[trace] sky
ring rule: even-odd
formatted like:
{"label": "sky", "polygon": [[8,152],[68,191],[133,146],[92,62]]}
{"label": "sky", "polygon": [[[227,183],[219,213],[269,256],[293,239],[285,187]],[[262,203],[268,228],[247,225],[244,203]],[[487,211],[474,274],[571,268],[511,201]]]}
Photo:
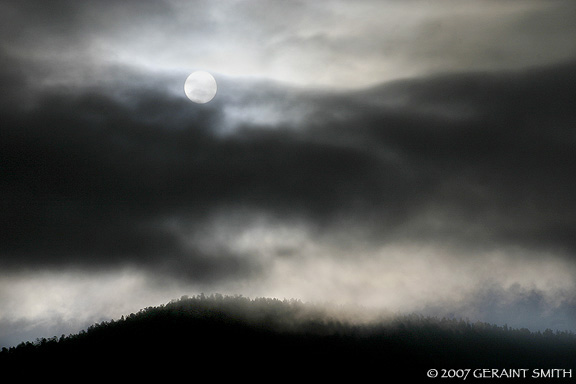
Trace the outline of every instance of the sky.
{"label": "sky", "polygon": [[[531,329],[576,330],[576,2],[570,0],[526,1],[466,0],[325,0],[120,0],[3,0],[0,9],[0,346],[12,346],[24,340],[74,333],[95,322],[115,318],[186,295],[216,293],[342,304],[352,303],[385,311],[459,317]],[[195,70],[209,71],[219,84],[217,96],[207,104],[194,104],[184,95],[184,81]]]}

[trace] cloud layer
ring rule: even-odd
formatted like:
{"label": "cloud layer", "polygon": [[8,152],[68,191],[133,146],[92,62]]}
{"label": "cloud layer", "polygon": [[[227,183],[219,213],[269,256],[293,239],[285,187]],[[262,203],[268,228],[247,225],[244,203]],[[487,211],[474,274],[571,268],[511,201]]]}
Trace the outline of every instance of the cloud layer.
{"label": "cloud layer", "polygon": [[193,67],[236,76],[248,75],[288,82],[309,87],[360,88],[390,80],[434,73],[476,70],[517,69],[569,60],[576,54],[573,38],[576,32],[573,20],[575,5],[570,0],[508,2],[485,0],[463,2],[458,0],[424,1],[366,0],[350,3],[342,0],[331,0],[318,4],[309,1],[271,2],[261,0],[239,1],[172,0],[152,1],[82,1],[57,0],[47,6],[39,0],[23,2],[8,0],[2,6],[2,46],[42,67],[37,76],[50,75],[50,82],[77,83],[98,81],[115,74],[105,71],[106,66],[119,64],[155,71],[169,72],[188,71]]}
{"label": "cloud layer", "polygon": [[[4,2],[0,59],[1,164],[0,257],[1,278],[0,317],[5,341],[29,326],[59,329],[72,318],[92,319],[122,315],[130,306],[152,305],[175,296],[202,291],[350,302],[402,311],[423,310],[540,327],[573,328],[576,205],[575,110],[575,31],[567,16],[574,5],[569,2],[466,2],[466,6],[446,0],[421,13],[422,2],[363,2],[354,6],[336,0],[323,5],[297,1],[289,9],[252,2],[55,2],[48,7],[41,2]],[[190,68],[213,67],[220,91],[211,104],[191,105],[181,88]],[[87,291],[91,307],[81,306]],[[404,71],[389,72],[410,62]]]}

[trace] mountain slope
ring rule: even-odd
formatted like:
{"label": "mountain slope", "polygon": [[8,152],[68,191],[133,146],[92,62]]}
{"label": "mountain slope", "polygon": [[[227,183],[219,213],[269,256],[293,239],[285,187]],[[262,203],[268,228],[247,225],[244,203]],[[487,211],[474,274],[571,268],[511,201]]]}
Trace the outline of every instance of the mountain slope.
{"label": "mountain slope", "polygon": [[531,368],[572,368],[576,362],[576,336],[568,333],[534,333],[481,323],[472,324],[466,321],[428,318],[414,315],[367,321],[356,321],[344,313],[296,301],[201,295],[193,298],[184,297],[158,307],[150,307],[121,319],[94,325],[79,334],[38,340],[34,343],[23,343],[0,353],[0,367],[33,367],[39,369],[66,367],[88,371],[142,374],[161,371],[174,373],[175,368],[215,373],[221,378],[237,378],[241,376],[264,377],[272,372],[283,377],[355,377],[381,375],[426,380],[427,369]]}

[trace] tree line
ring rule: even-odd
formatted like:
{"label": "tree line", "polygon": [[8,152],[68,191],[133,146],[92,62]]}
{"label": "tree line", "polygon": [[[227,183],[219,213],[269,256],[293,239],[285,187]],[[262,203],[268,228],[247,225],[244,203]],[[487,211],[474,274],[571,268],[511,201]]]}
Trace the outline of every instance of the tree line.
{"label": "tree line", "polygon": [[426,369],[456,367],[465,368],[569,368],[576,364],[576,337],[572,332],[547,330],[536,332],[463,319],[429,317],[416,314],[397,316],[385,316],[368,321],[356,321],[326,307],[297,301],[266,298],[250,299],[242,296],[202,295],[184,296],[163,305],[145,308],[118,319],[96,323],[79,333],[24,342],[0,352],[0,366],[23,364],[27,366],[69,364],[77,367],[94,365],[138,369],[143,366],[189,366],[228,373],[240,372],[247,367],[264,366],[288,372],[302,371],[306,368],[324,374],[371,372],[410,364],[410,374],[423,375]]}

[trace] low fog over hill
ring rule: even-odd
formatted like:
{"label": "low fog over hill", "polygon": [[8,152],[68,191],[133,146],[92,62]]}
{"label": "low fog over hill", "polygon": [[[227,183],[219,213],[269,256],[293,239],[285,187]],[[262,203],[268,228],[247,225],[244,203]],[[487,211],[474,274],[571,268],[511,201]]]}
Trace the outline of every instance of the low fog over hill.
{"label": "low fog over hill", "polygon": [[430,369],[436,369],[439,374],[448,369],[468,370],[468,374],[476,376],[502,374],[503,370],[517,369],[516,373],[533,374],[532,370],[571,369],[575,362],[576,337],[571,333],[546,331],[538,332],[458,319],[433,318],[416,315],[400,316],[383,315],[360,319],[348,308],[306,304],[299,301],[262,298],[253,299],[237,296],[201,295],[190,298],[185,296],[161,306],[146,308],[118,319],[96,324],[76,334],[20,343],[17,347],[4,348],[0,354],[0,364],[4,367],[21,367],[37,370],[66,366],[73,370],[94,370],[119,374],[157,373],[163,367],[170,367],[170,375],[184,373],[180,369],[217,373],[217,377],[230,379],[248,375],[253,378],[263,378],[280,373],[284,377],[369,377],[373,374],[426,380]]}

